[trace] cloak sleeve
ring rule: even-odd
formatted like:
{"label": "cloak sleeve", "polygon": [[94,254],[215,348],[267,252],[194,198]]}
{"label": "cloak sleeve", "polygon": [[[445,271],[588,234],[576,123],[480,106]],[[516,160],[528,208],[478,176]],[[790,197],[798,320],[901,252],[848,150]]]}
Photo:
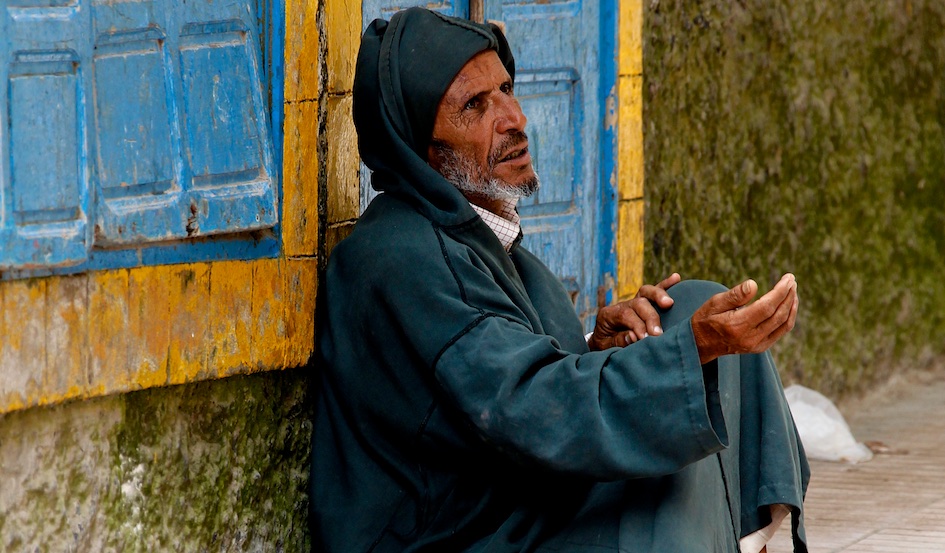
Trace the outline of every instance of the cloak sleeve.
{"label": "cloak sleeve", "polygon": [[659,337],[651,337],[626,348],[577,355],[560,351],[549,337],[536,335],[523,327],[497,316],[484,316],[445,349],[434,367],[437,381],[488,443],[514,456],[532,459],[553,469],[607,480],[666,475],[726,447],[727,436],[711,367],[703,374],[689,324],[675,326]]}

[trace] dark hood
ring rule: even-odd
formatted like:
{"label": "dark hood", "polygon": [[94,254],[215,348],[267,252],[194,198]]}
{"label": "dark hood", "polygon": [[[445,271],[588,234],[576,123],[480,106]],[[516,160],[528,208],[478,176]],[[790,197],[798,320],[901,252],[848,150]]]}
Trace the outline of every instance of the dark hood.
{"label": "dark hood", "polygon": [[478,53],[488,49],[494,49],[514,80],[514,60],[504,36],[495,25],[484,25],[443,15],[421,8],[411,8],[394,15],[389,22],[381,19],[374,20],[364,32],[358,58],[353,90],[353,111],[362,161],[373,171],[372,185],[376,190],[403,197],[434,222],[446,225],[462,224],[475,216],[464,196],[427,164],[427,154],[439,102],[452,81],[465,64]]}

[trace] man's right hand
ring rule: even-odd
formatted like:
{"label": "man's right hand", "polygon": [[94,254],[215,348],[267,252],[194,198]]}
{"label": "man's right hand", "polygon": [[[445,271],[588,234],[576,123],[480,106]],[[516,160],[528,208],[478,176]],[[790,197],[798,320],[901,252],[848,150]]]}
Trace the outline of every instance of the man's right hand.
{"label": "man's right hand", "polygon": [[759,286],[752,280],[748,280],[729,290],[713,296],[694,313],[691,319],[692,328],[702,365],[723,355],[747,353],[758,353],[766,350],[794,327],[798,306],[795,275],[787,273],[770,291],[753,303],[749,304],[757,293]]}

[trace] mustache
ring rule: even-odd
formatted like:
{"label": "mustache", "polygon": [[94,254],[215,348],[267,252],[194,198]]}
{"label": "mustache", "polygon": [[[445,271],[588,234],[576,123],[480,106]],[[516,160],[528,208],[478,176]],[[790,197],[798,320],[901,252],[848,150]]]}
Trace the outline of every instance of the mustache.
{"label": "mustache", "polygon": [[507,151],[516,147],[527,144],[528,140],[527,134],[523,131],[513,131],[506,136],[493,150],[490,154],[488,161],[490,169],[495,166]]}

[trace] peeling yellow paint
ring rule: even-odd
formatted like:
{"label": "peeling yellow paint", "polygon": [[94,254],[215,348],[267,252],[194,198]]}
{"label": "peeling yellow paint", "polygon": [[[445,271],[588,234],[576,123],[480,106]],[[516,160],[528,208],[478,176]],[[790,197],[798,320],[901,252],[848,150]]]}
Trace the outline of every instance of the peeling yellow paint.
{"label": "peeling yellow paint", "polygon": [[285,310],[286,348],[283,366],[288,367],[300,366],[306,363],[314,349],[314,325],[317,263],[315,259],[285,259],[285,285]]}
{"label": "peeling yellow paint", "polygon": [[171,310],[170,291],[173,266],[159,266],[157,267],[144,267],[130,271],[128,285],[129,323],[128,328],[130,335],[134,337],[134,342],[129,345],[129,364],[130,378],[135,387],[145,388],[168,384],[168,365],[167,361],[171,331],[170,314]]}
{"label": "peeling yellow paint", "polygon": [[0,380],[3,386],[0,401],[12,404],[21,404],[29,398],[42,395],[44,375],[46,368],[45,316],[46,300],[46,282],[41,278],[5,283],[4,298],[4,332],[0,354]]}
{"label": "peeling yellow paint", "polygon": [[331,183],[327,194],[328,224],[354,219],[360,214],[360,194],[359,189],[357,137],[352,117],[352,98],[350,94],[340,97],[330,97],[328,101],[327,132],[331,138],[328,142],[327,163],[328,182]]}
{"label": "peeling yellow paint", "polygon": [[618,132],[618,197],[623,200],[643,198],[644,181],[644,143],[642,113],[642,77],[620,77],[619,83],[620,105],[620,124]]}
{"label": "peeling yellow paint", "polygon": [[76,397],[88,384],[87,366],[88,362],[88,275],[73,275],[62,277],[50,277],[46,283],[46,370],[44,375],[42,396],[49,404],[66,398]]}
{"label": "peeling yellow paint", "polygon": [[316,254],[318,237],[318,103],[314,101],[285,105],[284,171],[283,188],[283,248],[287,256],[310,256]]}
{"label": "peeling yellow paint", "polygon": [[194,263],[174,266],[171,273],[169,293],[170,303],[170,324],[171,332],[168,357],[168,384],[176,384],[206,378],[207,356],[209,347],[210,275],[210,263]]}
{"label": "peeling yellow paint", "polygon": [[252,332],[251,355],[258,369],[279,367],[285,357],[286,339],[284,305],[284,279],[282,274],[284,259],[268,259],[256,261],[253,279],[252,315]]}
{"label": "peeling yellow paint", "polygon": [[130,385],[128,343],[132,337],[128,331],[128,269],[91,273],[88,279],[89,357],[89,380],[93,387],[104,393],[128,389]]}
{"label": "peeling yellow paint", "polygon": [[0,327],[4,338],[0,344],[0,413],[77,398],[84,398],[262,370],[276,370],[304,364],[313,353],[316,258],[218,262],[136,268],[81,275],[0,283]]}
{"label": "peeling yellow paint", "polygon": [[643,3],[639,0],[621,0],[618,9],[618,108],[617,151],[618,230],[616,239],[617,261],[617,295],[619,299],[627,299],[633,296],[643,283],[644,225],[644,154],[643,101]]}
{"label": "peeling yellow paint", "polygon": [[360,43],[359,37],[361,33],[362,17],[361,0],[327,0],[325,5],[326,23],[327,57],[326,64],[328,72],[328,91],[332,93],[346,92],[352,89],[357,54]]}
{"label": "peeling yellow paint", "polygon": [[317,0],[287,0],[285,4],[286,29],[285,34],[285,86],[284,97],[288,103],[318,99],[321,67],[318,26],[316,20],[318,5]]}
{"label": "peeling yellow paint", "polygon": [[617,265],[618,269],[617,295],[619,299],[630,299],[643,284],[643,256],[644,204],[643,199],[620,202],[618,210]]}
{"label": "peeling yellow paint", "polygon": [[621,0],[619,7],[619,29],[618,36],[620,41],[619,50],[618,70],[620,75],[642,75],[643,57],[642,32],[643,28],[643,2],[639,0]]}
{"label": "peeling yellow paint", "polygon": [[210,348],[208,366],[218,376],[244,371],[251,363],[252,301],[253,293],[253,263],[244,261],[227,261],[214,263],[211,267],[210,322]]}

